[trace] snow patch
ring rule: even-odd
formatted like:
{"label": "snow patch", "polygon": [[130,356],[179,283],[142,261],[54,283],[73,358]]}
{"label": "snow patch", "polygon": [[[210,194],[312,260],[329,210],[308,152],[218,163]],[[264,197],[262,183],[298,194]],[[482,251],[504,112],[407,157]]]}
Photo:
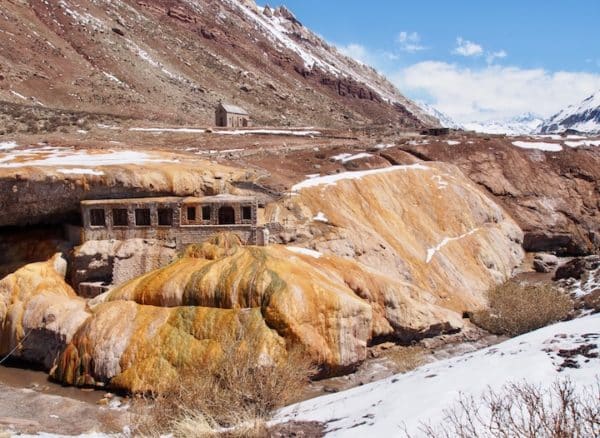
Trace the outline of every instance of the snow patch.
{"label": "snow patch", "polygon": [[28,100],[26,99],[28,98],[23,95],[13,90],[10,90],[11,93],[17,97],[24,100]]}
{"label": "snow patch", "polygon": [[583,146],[600,146],[600,140],[592,141],[594,140],[584,140],[580,141],[565,141],[565,145],[572,148],[575,148]]}
{"label": "snow patch", "polygon": [[18,147],[17,143],[13,141],[9,141],[5,142],[0,142],[0,151],[3,150],[9,150]]}
{"label": "snow patch", "polygon": [[104,175],[104,173],[105,172],[87,168],[61,168],[56,170],[58,171],[56,172],[69,175],[72,174],[96,175]]}
{"label": "snow patch", "polygon": [[333,156],[331,158],[336,161],[340,161],[343,163],[364,158],[368,158],[373,156],[373,155],[365,152],[361,152],[356,154],[344,153]]}
{"label": "snow patch", "polygon": [[304,189],[323,185],[327,186],[336,185],[338,181],[360,179],[367,176],[397,171],[424,170],[429,170],[430,168],[417,163],[418,164],[394,166],[383,168],[373,169],[362,171],[352,171],[312,178],[310,178],[294,185],[291,189],[292,192],[297,192]]}
{"label": "snow patch", "polygon": [[316,131],[279,130],[259,129],[255,129],[253,130],[242,130],[220,131],[214,131],[214,134],[225,135],[244,135],[248,134],[261,135],[278,135],[301,136],[307,136],[320,135],[322,132]]}
{"label": "snow patch", "polygon": [[122,80],[121,82],[118,78],[111,74],[103,71],[103,73],[106,77],[112,81],[117,83],[122,84]]}
{"label": "snow patch", "polygon": [[206,133],[206,129],[200,128],[146,128],[134,127],[129,129],[129,131],[142,132],[162,133],[165,132],[188,133]]}
{"label": "snow patch", "polygon": [[317,259],[321,257],[322,257],[323,254],[317,251],[305,248],[292,246],[286,246],[287,249],[295,253],[309,256]]}
{"label": "snow patch", "polygon": [[476,228],[457,237],[450,238],[446,237],[437,245],[427,250],[426,263],[429,264],[437,252],[438,252],[445,246],[449,243],[455,241],[460,240],[477,232],[480,228]]}
{"label": "snow patch", "polygon": [[438,189],[445,189],[447,188],[449,183],[442,178],[442,176],[438,175],[433,175],[432,178],[437,184],[438,185]]}
{"label": "snow patch", "polygon": [[325,214],[323,212],[319,212],[313,217],[313,221],[328,223],[329,221]]}
{"label": "snow patch", "polygon": [[493,346],[471,353],[426,365],[410,372],[393,376],[386,379],[347,390],[309,400],[286,407],[279,411],[275,418],[275,422],[298,421],[316,421],[326,424],[328,437],[354,437],[365,436],[382,437],[402,435],[403,427],[412,436],[421,436],[420,426],[424,423],[436,424],[444,420],[446,411],[454,406],[460,395],[479,397],[489,388],[495,391],[512,382],[526,382],[550,387],[558,378],[569,378],[578,392],[594,385],[600,372],[599,358],[588,359],[575,355],[579,368],[560,367],[564,360],[559,354],[559,350],[574,350],[584,344],[593,345],[596,352],[600,341],[600,313],[546,327],[514,338]]}
{"label": "snow patch", "polygon": [[459,141],[451,140],[447,140],[446,143],[451,146],[458,145],[462,143]]}
{"label": "snow patch", "polygon": [[147,163],[149,162],[174,163],[179,161],[165,159],[143,152],[127,150],[113,151],[98,153],[90,153],[85,150],[77,150],[69,148],[46,146],[40,148],[15,151],[0,156],[0,168],[16,168],[34,166],[78,166],[89,167]]}
{"label": "snow patch", "polygon": [[391,143],[389,144],[378,144],[374,146],[376,149],[381,150],[391,148],[396,146],[395,144]]}
{"label": "snow patch", "polygon": [[545,151],[553,152],[557,152],[562,150],[562,146],[560,144],[543,142],[537,142],[517,141],[513,141],[512,144],[517,147],[527,149],[535,149]]}

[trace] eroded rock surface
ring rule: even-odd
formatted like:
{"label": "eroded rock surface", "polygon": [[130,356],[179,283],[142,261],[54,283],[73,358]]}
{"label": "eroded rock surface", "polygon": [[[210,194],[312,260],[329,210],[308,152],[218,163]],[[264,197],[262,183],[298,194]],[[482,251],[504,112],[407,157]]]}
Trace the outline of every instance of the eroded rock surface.
{"label": "eroded rock surface", "polygon": [[293,252],[283,246],[255,247],[243,247],[236,245],[225,251],[212,243],[188,249],[188,254],[167,267],[138,278],[108,293],[105,300],[132,300],[141,304],[157,306],[198,306],[227,309],[258,309],[267,324],[286,340],[301,344],[317,363],[334,372],[351,367],[365,359],[367,344],[376,338],[389,337],[406,341],[460,328],[462,324],[461,316],[434,304],[432,295],[407,283],[394,280],[353,261],[327,256],[317,258],[313,255]]}
{"label": "eroded rock surface", "polygon": [[432,295],[435,304],[461,312],[484,304],[483,293],[493,284],[507,279],[522,259],[522,232],[512,219],[454,166],[441,163],[418,163],[413,165],[392,167],[359,173],[348,173],[310,179],[296,186],[293,196],[267,208],[268,220],[288,225],[278,237],[287,242],[311,248],[324,253],[358,261],[384,275],[401,280]]}
{"label": "eroded rock surface", "polygon": [[149,239],[130,239],[125,241],[112,240],[108,241],[89,241],[80,246],[76,247],[72,254],[71,283],[80,295],[89,296],[83,293],[86,287],[77,287],[83,282],[101,282],[110,281],[106,286],[117,285],[170,263],[178,255],[174,245],[161,241]]}
{"label": "eroded rock surface", "polygon": [[65,282],[66,262],[59,254],[48,261],[25,266],[0,281],[0,358],[12,352],[11,357],[20,359],[41,365],[48,369],[79,327],[89,316],[84,299],[79,298]]}
{"label": "eroded rock surface", "polygon": [[488,138],[485,142],[479,137],[476,142],[464,139],[451,146],[443,142],[426,142],[422,144],[406,144],[401,147],[425,160],[444,161],[454,163],[471,179],[486,189],[491,196],[510,213],[525,232],[524,247],[528,252],[554,252],[558,255],[580,256],[598,252],[600,247],[600,148],[575,148],[565,147],[559,152],[545,152],[514,147],[511,142],[501,138]]}

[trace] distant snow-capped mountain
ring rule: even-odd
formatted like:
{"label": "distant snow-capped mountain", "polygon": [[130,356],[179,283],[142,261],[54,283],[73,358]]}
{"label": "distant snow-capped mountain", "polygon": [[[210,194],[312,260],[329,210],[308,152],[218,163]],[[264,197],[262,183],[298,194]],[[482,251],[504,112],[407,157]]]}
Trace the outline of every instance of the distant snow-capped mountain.
{"label": "distant snow-capped mountain", "polygon": [[539,131],[544,134],[551,133],[559,133],[569,129],[576,130],[585,133],[600,133],[600,91],[585,99],[581,103],[567,107],[544,122]]}
{"label": "distant snow-capped mountain", "polygon": [[541,116],[531,113],[524,113],[524,114],[508,119],[498,121],[476,122],[464,123],[464,129],[482,133],[493,134],[520,135],[525,135],[534,133],[538,131],[544,120]]}
{"label": "distant snow-capped mountain", "polygon": [[414,101],[420,108],[423,112],[437,119],[443,127],[454,129],[463,129],[462,125],[454,121],[451,117],[439,110],[430,105],[425,103],[421,101]]}

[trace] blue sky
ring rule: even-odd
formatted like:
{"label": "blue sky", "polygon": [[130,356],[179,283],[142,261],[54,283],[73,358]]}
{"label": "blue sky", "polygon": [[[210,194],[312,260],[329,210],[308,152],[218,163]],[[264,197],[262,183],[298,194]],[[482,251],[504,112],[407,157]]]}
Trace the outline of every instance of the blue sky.
{"label": "blue sky", "polygon": [[378,0],[364,1],[283,0],[301,22],[349,55],[375,67],[389,78],[407,95],[434,105],[459,121],[480,120],[505,118],[529,111],[548,117],[566,105],[577,102],[600,89],[600,0],[559,0],[446,1],[418,0],[406,1]]}

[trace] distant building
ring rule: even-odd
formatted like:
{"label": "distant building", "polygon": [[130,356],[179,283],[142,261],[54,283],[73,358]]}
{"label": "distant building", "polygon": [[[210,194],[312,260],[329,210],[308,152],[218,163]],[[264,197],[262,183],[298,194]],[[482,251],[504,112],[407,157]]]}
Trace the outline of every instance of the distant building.
{"label": "distant building", "polygon": [[447,135],[450,133],[450,129],[445,127],[440,127],[436,128],[430,128],[426,129],[421,132],[422,135],[441,136]]}
{"label": "distant building", "polygon": [[234,105],[219,103],[215,112],[215,118],[216,126],[223,127],[246,127],[250,126],[250,120],[249,113],[242,108]]}
{"label": "distant building", "polygon": [[154,239],[173,242],[179,250],[192,243],[199,243],[218,233],[226,231],[236,233],[244,244],[257,245],[268,245],[268,230],[257,223],[257,201],[255,197],[226,195],[218,195],[199,198],[191,197],[160,197],[129,199],[86,200],[81,202],[83,229],[83,241],[96,240],[123,240],[135,238]]}

